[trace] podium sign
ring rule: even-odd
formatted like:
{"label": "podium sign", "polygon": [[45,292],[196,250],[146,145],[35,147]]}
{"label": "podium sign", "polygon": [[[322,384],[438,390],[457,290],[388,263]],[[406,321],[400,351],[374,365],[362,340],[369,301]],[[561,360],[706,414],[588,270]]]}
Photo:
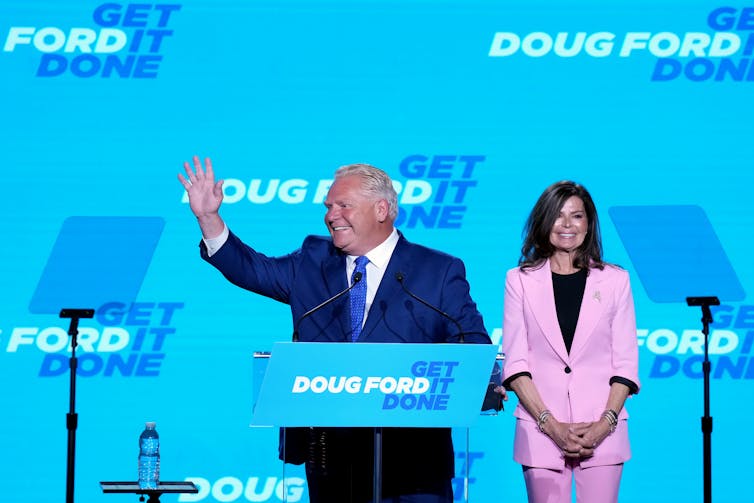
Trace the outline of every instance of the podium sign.
{"label": "podium sign", "polygon": [[469,427],[477,420],[497,354],[497,346],[483,344],[329,343],[277,342],[273,347],[269,362],[253,412],[251,426],[408,427]]}

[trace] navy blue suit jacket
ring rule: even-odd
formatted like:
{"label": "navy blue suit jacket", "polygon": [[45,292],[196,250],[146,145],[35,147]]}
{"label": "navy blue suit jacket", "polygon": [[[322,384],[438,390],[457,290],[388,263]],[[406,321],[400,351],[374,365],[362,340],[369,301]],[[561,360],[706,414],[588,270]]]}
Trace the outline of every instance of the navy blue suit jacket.
{"label": "navy blue suit jacket", "polygon": [[[459,342],[459,332],[456,324],[412,298],[402,288],[395,275],[401,272],[407,289],[456,320],[462,329],[466,342],[491,343],[481,315],[471,297],[463,263],[460,259],[426,247],[410,243],[401,235],[377,291],[358,342],[381,343],[438,343]],[[329,237],[307,236],[299,250],[281,257],[268,257],[247,246],[231,232],[229,240],[210,258],[201,244],[202,257],[218,269],[230,281],[238,286],[290,305],[294,327],[298,324],[299,340],[305,342],[350,342],[350,322],[348,294],[299,322],[304,313],[347,288],[346,256],[334,247]],[[383,432],[384,481],[397,480],[399,484],[448,479],[454,477],[453,450],[449,429],[427,429],[391,428]]]}

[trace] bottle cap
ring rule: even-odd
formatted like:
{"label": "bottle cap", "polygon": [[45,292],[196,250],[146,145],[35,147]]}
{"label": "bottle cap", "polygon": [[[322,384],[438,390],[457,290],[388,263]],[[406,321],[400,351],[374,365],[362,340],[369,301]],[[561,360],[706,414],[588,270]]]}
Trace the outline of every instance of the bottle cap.
{"label": "bottle cap", "polygon": [[155,428],[156,426],[156,422],[149,422],[149,421],[145,423],[145,424],[147,428]]}

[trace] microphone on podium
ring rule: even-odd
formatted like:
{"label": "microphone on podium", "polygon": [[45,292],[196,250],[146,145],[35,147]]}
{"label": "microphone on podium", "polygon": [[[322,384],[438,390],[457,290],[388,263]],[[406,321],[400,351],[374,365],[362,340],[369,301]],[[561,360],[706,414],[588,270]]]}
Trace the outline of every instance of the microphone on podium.
{"label": "microphone on podium", "polygon": [[465,341],[463,328],[461,326],[459,322],[448,314],[419,297],[409,290],[404,283],[405,275],[401,272],[397,272],[395,275],[396,280],[399,282],[402,288],[408,295],[452,322],[458,330],[459,343],[464,343]]}
{"label": "microphone on podium", "polygon": [[361,272],[355,272],[353,276],[353,281],[351,285],[303,314],[298,320],[295,325],[292,337],[292,342],[298,342],[299,338],[299,332],[298,330],[302,321],[314,313],[338,299],[347,293],[361,281],[363,276]]}

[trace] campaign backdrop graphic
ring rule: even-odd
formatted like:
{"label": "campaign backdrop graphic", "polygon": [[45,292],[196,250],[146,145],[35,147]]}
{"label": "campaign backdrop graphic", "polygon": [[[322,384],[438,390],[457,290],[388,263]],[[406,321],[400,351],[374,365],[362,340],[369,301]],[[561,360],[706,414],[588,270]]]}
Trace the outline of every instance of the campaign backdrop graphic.
{"label": "campaign backdrop graphic", "polygon": [[[57,502],[65,496],[70,339],[60,308],[95,308],[94,318],[81,320],[78,347],[75,495],[77,501],[133,501],[134,495],[103,494],[98,482],[136,479],[137,439],[145,421],[156,421],[161,438],[163,481],[195,481],[199,494],[162,497],[183,502],[308,502],[303,469],[278,462],[276,428],[249,428],[258,376],[252,355],[292,336],[289,307],[236,288],[198,257],[199,230],[176,176],[191,156],[210,157],[226,188],[222,214],[233,231],[265,254],[280,255],[296,250],[306,234],[325,234],[323,200],[337,166],[364,161],[387,170],[399,191],[398,227],[408,239],[463,258],[474,297],[495,343],[501,342],[504,272],[518,263],[523,223],[541,190],[555,181],[572,178],[589,188],[599,209],[606,259],[629,270],[636,304],[642,390],[627,402],[633,458],[626,463],[620,497],[622,503],[702,500],[703,337],[700,308],[686,306],[685,296],[719,296],[708,344],[711,363],[712,487],[715,502],[752,501],[747,462],[752,443],[745,424],[754,411],[754,263],[751,259],[753,227],[754,4],[701,1],[408,0],[241,0],[152,3],[6,0],[0,3],[0,100],[4,175],[0,187],[5,244],[0,252],[0,378],[5,383],[0,438],[5,458],[0,473],[4,501]],[[483,416],[468,432],[456,429],[456,500],[526,502],[520,467],[512,460],[514,396],[498,416]]]}

